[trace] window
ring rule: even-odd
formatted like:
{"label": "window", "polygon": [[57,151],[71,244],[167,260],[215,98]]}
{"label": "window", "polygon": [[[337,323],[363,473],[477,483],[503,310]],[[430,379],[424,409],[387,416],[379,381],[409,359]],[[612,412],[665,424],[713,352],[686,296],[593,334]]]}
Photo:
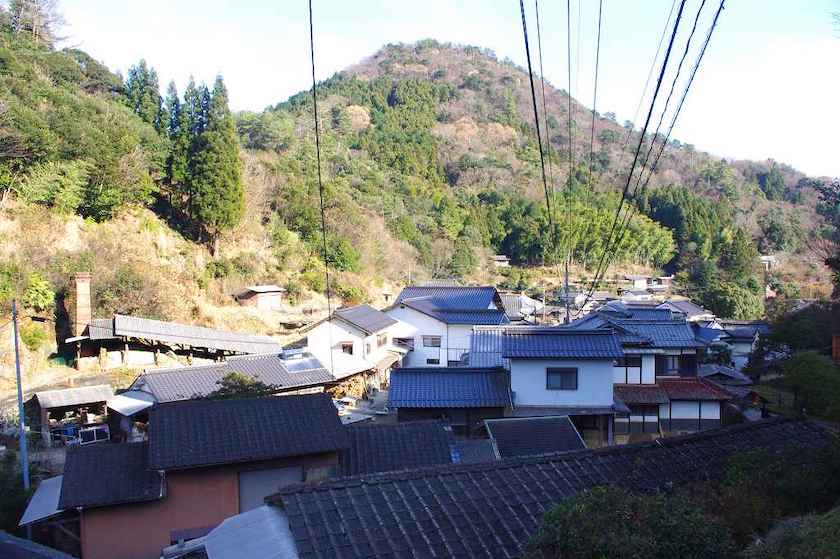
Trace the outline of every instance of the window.
{"label": "window", "polygon": [[426,364],[429,365],[439,365],[440,363],[440,359],[434,358],[430,358],[426,359]]}
{"label": "window", "polygon": [[388,338],[387,334],[379,334],[377,337],[377,347],[381,347],[387,344]]}
{"label": "window", "polygon": [[368,355],[370,354],[372,350],[370,341],[369,342],[365,344],[365,354]]}
{"label": "window", "polygon": [[668,376],[673,375],[678,375],[680,368],[680,356],[675,355],[656,356],[656,374]]}
{"label": "window", "polygon": [[548,390],[577,390],[578,386],[578,368],[547,368],[547,384],[546,386]]}
{"label": "window", "polygon": [[441,336],[422,336],[423,342],[423,347],[441,347]]}
{"label": "window", "polygon": [[[617,371],[616,382],[622,382],[626,384],[637,384],[642,383],[641,373],[642,369],[642,359],[641,355],[627,355],[614,361],[614,367]],[[621,371],[623,368],[623,374]]]}
{"label": "window", "polygon": [[351,342],[342,342],[341,345],[341,351],[346,354],[352,355],[353,353],[353,343]]}
{"label": "window", "polygon": [[614,365],[616,367],[642,367],[642,360],[641,355],[627,355],[623,357],[615,360]]}

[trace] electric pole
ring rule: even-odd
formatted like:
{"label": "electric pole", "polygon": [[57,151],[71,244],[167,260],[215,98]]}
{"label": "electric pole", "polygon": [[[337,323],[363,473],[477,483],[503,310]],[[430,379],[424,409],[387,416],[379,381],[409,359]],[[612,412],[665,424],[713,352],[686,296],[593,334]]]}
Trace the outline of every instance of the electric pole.
{"label": "electric pole", "polygon": [[20,457],[24,488],[27,492],[30,488],[28,456],[27,438],[25,428],[25,421],[21,373],[19,345],[18,324],[17,305],[14,299],[12,303],[13,333],[15,358],[19,422],[19,435]]}

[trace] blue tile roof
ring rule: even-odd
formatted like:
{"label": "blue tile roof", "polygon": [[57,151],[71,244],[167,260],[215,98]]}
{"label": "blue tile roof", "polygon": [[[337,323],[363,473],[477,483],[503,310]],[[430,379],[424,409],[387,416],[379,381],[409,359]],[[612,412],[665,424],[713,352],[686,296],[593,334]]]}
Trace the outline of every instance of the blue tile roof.
{"label": "blue tile roof", "polygon": [[511,405],[511,399],[508,372],[498,369],[454,368],[405,368],[392,370],[391,374],[388,406],[395,408],[405,407],[412,408],[454,408],[503,407]]}
{"label": "blue tile roof", "polygon": [[474,328],[470,341],[470,349],[468,355],[468,363],[470,367],[505,367],[505,361],[502,355],[502,341],[504,334],[504,327],[498,327],[478,326]]}
{"label": "blue tile roof", "polygon": [[585,330],[554,328],[533,329],[506,330],[503,340],[503,357],[513,359],[615,359],[623,356],[623,352],[617,336],[610,330]]}
{"label": "blue tile roof", "polygon": [[494,287],[435,287],[411,286],[404,289],[396,299],[395,305],[403,305],[428,315],[447,324],[497,325],[510,322],[502,309],[500,296]]}
{"label": "blue tile roof", "polygon": [[694,332],[691,327],[685,320],[665,321],[621,320],[617,320],[613,322],[628,332],[650,340],[651,346],[657,348],[695,348],[705,345],[696,340]]}

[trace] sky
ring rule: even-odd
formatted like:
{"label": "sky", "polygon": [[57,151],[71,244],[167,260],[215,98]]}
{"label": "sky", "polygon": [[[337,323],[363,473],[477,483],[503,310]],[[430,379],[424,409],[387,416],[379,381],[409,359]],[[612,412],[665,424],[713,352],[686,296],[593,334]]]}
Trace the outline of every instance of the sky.
{"label": "sky", "polygon": [[[840,0],[728,0],[674,130],[673,137],[721,157],[762,160],[772,158],[815,176],[840,176],[840,32],[830,14],[840,11]],[[142,57],[159,72],[162,90],[173,79],[182,91],[190,75],[211,84],[217,74],[223,74],[234,110],[260,110],[311,86],[307,0],[148,0],[131,2],[107,0],[62,0],[59,5],[67,23],[65,46],[79,47],[122,74]],[[519,4],[516,0],[313,0],[317,79],[323,79],[373,54],[386,43],[411,42],[426,38],[487,47],[525,67],[526,63]],[[596,110],[616,112],[619,122],[631,120],[642,126],[654,84],[648,88],[641,114],[636,113],[647,77],[674,0],[603,0],[602,33]],[[567,38],[567,3],[555,0],[539,3],[545,79],[592,107],[599,0],[570,0],[572,39]],[[719,1],[706,0],[681,80],[686,79]],[[675,69],[701,0],[688,0],[669,66]],[[525,1],[534,63],[537,55],[533,1]],[[668,73],[663,81],[657,115],[672,79]],[[571,42],[571,85],[567,62]]]}

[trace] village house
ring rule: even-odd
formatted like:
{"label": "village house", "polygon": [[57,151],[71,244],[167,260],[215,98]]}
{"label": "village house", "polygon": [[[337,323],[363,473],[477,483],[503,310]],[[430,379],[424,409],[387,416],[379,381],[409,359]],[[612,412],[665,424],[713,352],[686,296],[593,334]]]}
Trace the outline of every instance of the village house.
{"label": "village house", "polygon": [[413,326],[392,317],[366,304],[336,310],[329,319],[324,319],[307,328],[307,350],[321,361],[332,373],[336,378],[343,379],[353,375],[364,374],[369,380],[372,387],[383,388],[387,385],[391,368],[403,361],[404,356],[411,350],[411,346],[402,340],[413,339],[417,329]]}
{"label": "village house", "polygon": [[330,398],[323,394],[257,399],[199,400],[158,405],[152,410],[148,442],[95,445],[71,448],[67,455],[58,508],[79,510],[82,556],[86,559],[156,559],[165,547],[205,535],[226,518],[259,506],[265,497],[286,484],[325,479],[339,471],[339,453],[348,447],[348,438]]}
{"label": "village house", "polygon": [[712,312],[700,306],[688,299],[675,299],[671,298],[666,300],[659,305],[660,308],[671,310],[675,314],[680,314],[684,315],[685,319],[691,322],[705,322],[714,320],[716,317]]}
{"label": "village house", "polygon": [[403,361],[405,367],[443,367],[457,365],[470,347],[473,325],[500,325],[508,322],[500,295],[494,287],[424,286],[405,287],[392,305],[383,311],[392,318],[408,324],[415,328],[416,332],[413,336],[399,339],[401,343],[412,348]]}
{"label": "village house", "polygon": [[64,341],[75,349],[75,367],[79,369],[90,368],[107,369],[128,366],[132,367],[173,365],[179,363],[178,357],[185,358],[191,365],[194,358],[209,362],[218,360],[234,355],[267,353],[282,350],[281,345],[271,336],[242,333],[118,314],[110,318],[93,318],[91,299],[91,273],[77,273],[74,277],[75,288],[71,314],[73,335]]}
{"label": "village house", "polygon": [[808,449],[823,448],[832,436],[813,422],[776,418],[663,441],[604,449],[554,453],[479,464],[457,464],[394,472],[384,476],[342,478],[311,486],[289,486],[267,498],[265,506],[227,520],[207,535],[203,549],[209,559],[237,559],[241,557],[340,557],[347,559],[373,557],[517,557],[539,527],[544,514],[568,497],[591,487],[609,485],[631,490],[660,488],[723,476],[734,453],[781,450],[794,443]]}
{"label": "village house", "polygon": [[152,395],[154,403],[159,404],[207,397],[219,389],[224,378],[233,373],[239,373],[270,388],[274,394],[282,394],[306,392],[322,392],[325,386],[331,386],[339,381],[322,364],[317,358],[302,352],[283,352],[263,355],[252,355],[231,357],[224,362],[206,365],[147,370],[136,378],[129,389]]}
{"label": "village house", "polygon": [[522,293],[500,293],[503,309],[508,320],[513,324],[517,324],[535,323],[539,321],[540,313],[544,306],[542,302],[537,300]]}
{"label": "village house", "polygon": [[272,311],[282,308],[283,298],[286,289],[272,284],[266,285],[255,285],[246,287],[234,295],[234,299],[242,306],[246,306],[255,307],[262,311]]}

